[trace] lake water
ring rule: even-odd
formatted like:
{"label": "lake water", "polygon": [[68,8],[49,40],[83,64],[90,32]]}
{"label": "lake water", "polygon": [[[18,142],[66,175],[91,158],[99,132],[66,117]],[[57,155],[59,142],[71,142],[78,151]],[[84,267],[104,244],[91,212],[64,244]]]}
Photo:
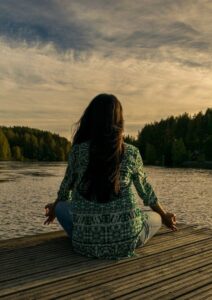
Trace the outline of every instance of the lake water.
{"label": "lake water", "polygon": [[[5,239],[29,235],[58,230],[62,228],[56,223],[49,225],[42,225],[45,219],[44,214],[44,204],[54,201],[59,187],[65,171],[66,163],[33,163],[11,162],[0,162],[0,239]],[[152,185],[160,201],[167,210],[176,213],[178,221],[189,224],[197,224],[201,227],[212,228],[212,170],[178,169],[155,167],[144,167],[149,180]],[[140,203],[143,201],[138,197]]]}

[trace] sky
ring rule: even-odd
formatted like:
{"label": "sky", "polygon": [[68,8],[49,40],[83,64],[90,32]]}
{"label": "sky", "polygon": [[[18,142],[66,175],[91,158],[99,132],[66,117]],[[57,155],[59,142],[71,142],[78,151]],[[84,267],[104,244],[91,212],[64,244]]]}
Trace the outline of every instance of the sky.
{"label": "sky", "polygon": [[185,112],[193,115],[212,106],[212,0],[60,0],[0,0],[0,125],[9,126],[27,126],[55,132],[70,139],[74,122],[78,121],[90,101],[99,93],[108,93],[116,95],[121,102],[123,107],[125,124],[125,133],[136,136],[145,124],[164,119],[172,115],[176,116]]}

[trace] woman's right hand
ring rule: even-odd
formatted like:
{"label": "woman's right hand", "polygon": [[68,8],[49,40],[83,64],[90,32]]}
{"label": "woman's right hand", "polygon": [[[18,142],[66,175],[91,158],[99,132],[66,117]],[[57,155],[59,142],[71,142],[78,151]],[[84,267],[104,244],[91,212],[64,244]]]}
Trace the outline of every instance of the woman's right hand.
{"label": "woman's right hand", "polygon": [[176,222],[176,215],[172,213],[167,212],[163,215],[162,220],[163,224],[169,228],[173,231],[177,231]]}
{"label": "woman's right hand", "polygon": [[45,216],[48,218],[44,221],[44,225],[47,225],[45,224],[49,225],[51,222],[52,224],[55,218],[55,214],[54,210],[55,206],[54,203],[47,203],[49,204],[45,205]]}

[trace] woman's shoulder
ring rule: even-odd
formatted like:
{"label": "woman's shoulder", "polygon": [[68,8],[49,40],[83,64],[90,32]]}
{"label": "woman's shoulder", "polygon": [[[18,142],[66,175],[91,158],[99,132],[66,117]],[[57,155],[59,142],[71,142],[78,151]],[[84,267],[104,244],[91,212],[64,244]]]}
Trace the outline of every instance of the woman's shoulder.
{"label": "woman's shoulder", "polygon": [[127,155],[131,155],[135,157],[136,157],[137,154],[139,150],[138,147],[135,146],[131,144],[124,142],[125,150]]}
{"label": "woman's shoulder", "polygon": [[72,144],[69,152],[68,159],[69,160],[73,160],[73,159],[75,160],[82,157],[86,157],[88,155],[89,143],[85,142],[81,142],[83,143]]}
{"label": "woman's shoulder", "polygon": [[[138,147],[135,146],[131,144],[124,142],[124,150],[125,155],[130,156],[136,157],[139,151]],[[86,152],[89,148],[90,144],[90,140],[77,144],[72,145],[71,150],[71,152],[80,152],[80,153],[84,151],[85,150]]]}
{"label": "woman's shoulder", "polygon": [[87,149],[89,147],[90,141],[85,141],[85,142],[74,144],[71,146],[71,149],[73,149],[73,151],[85,148]]}
{"label": "woman's shoulder", "polygon": [[82,142],[78,144],[77,143],[79,153],[83,155],[82,156],[86,154],[84,153],[88,153],[90,144],[90,140],[84,142]]}

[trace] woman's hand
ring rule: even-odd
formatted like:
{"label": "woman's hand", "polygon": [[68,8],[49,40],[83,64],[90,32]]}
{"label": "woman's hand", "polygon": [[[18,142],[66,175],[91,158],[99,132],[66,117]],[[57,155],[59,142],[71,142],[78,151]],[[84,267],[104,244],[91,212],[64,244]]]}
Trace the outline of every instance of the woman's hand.
{"label": "woman's hand", "polygon": [[48,224],[46,225],[48,225],[54,221],[55,217],[54,207],[54,203],[50,203],[45,206],[45,211],[46,209],[45,216],[48,218],[44,221],[44,225]]}
{"label": "woman's hand", "polygon": [[158,200],[157,203],[153,205],[149,206],[153,209],[152,210],[160,214],[162,221],[162,223],[172,230],[175,231],[177,230],[176,223],[176,215],[172,213],[166,212]]}
{"label": "woman's hand", "polygon": [[173,231],[177,231],[176,222],[176,215],[172,213],[166,212],[162,217],[162,221],[164,225],[171,229]]}

